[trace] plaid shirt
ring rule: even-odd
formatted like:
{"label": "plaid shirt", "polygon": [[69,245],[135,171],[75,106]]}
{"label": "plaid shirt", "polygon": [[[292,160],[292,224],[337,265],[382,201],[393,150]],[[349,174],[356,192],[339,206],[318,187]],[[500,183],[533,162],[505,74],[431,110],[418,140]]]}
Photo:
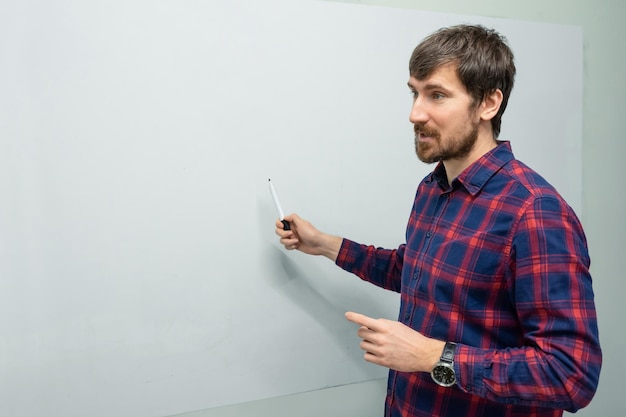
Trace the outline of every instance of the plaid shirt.
{"label": "plaid shirt", "polygon": [[508,141],[500,144],[469,167],[449,187],[443,165],[439,164],[419,185],[406,232],[406,243],[393,250],[363,245],[344,239],[336,264],[375,285],[401,293],[399,321],[429,337],[458,342],[454,363],[458,384],[449,388],[439,387],[428,374],[390,371],[385,416],[469,417],[561,416],[563,409],[573,411],[587,405],[595,393],[601,366],[601,354],[586,240],[579,220],[555,189],[536,173],[514,158]]}

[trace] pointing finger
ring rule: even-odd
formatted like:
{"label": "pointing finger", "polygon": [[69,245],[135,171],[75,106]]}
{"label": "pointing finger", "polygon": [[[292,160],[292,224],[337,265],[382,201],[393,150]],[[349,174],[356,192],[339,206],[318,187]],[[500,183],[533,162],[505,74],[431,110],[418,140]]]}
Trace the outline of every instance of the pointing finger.
{"label": "pointing finger", "polygon": [[377,323],[378,320],[359,313],[351,312],[345,312],[345,316],[347,320],[365,327],[372,330],[376,331],[378,327]]}

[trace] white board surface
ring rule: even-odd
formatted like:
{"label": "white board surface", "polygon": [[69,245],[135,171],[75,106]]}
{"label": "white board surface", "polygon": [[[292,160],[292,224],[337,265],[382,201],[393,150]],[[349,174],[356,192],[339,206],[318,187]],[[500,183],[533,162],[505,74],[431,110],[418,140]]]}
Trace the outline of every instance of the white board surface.
{"label": "white board surface", "polygon": [[266,182],[271,176],[286,212],[297,212],[323,230],[380,246],[394,247],[402,242],[416,184],[432,167],[421,164],[414,155],[407,67],[411,51],[426,34],[444,25],[472,22],[494,26],[508,37],[517,58],[518,78],[503,124],[501,138],[511,141],[516,155],[554,183],[578,213],[581,207],[582,32],[574,27],[312,1],[166,1],[128,0],[124,1],[30,0],[0,4],[0,379],[0,416],[161,416],[379,378],[387,371],[363,362],[354,326],[344,320],[343,312],[353,310],[377,317],[395,318],[399,297],[354,279],[325,260],[282,250],[273,232],[275,212]]}

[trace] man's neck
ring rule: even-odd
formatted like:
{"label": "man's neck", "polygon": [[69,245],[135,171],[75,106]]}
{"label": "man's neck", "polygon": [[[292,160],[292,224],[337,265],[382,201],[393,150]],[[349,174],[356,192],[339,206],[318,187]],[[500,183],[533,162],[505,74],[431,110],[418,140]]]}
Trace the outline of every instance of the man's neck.
{"label": "man's neck", "polygon": [[497,141],[490,136],[478,140],[470,152],[466,157],[459,159],[454,159],[444,160],[443,162],[446,172],[448,183],[449,184],[463,172],[467,168],[487,153],[497,146]]}

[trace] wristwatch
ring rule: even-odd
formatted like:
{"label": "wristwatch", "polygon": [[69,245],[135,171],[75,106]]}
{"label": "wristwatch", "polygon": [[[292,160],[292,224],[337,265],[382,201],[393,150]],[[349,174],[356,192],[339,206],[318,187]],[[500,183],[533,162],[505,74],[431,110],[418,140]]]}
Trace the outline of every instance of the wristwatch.
{"label": "wristwatch", "polygon": [[456,380],[456,376],[453,365],[454,356],[456,347],[456,343],[450,342],[446,342],[440,360],[435,365],[435,366],[431,372],[431,376],[434,381],[441,386],[445,387],[449,387],[455,384]]}

